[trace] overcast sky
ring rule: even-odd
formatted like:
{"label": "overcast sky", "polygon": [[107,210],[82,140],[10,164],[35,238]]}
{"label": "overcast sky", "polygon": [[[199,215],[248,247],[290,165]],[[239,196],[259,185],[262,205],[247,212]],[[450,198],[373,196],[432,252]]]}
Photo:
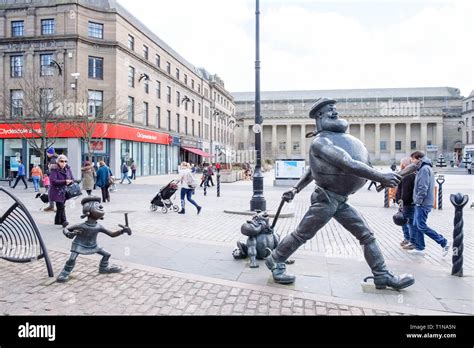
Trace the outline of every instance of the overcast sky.
{"label": "overcast sky", "polygon": [[[468,95],[474,87],[474,0],[416,1],[376,1],[260,0],[261,91],[292,90],[415,87],[433,87],[446,86],[459,88],[464,96]],[[226,89],[232,91],[255,91],[255,0],[118,0],[124,6],[164,41],[193,65],[217,74],[224,80]]]}

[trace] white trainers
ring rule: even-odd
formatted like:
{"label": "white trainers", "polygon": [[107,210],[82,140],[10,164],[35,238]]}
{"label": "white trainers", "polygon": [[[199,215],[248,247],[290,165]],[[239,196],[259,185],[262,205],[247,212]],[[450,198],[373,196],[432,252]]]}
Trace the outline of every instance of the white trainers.
{"label": "white trainers", "polygon": [[424,256],[425,253],[424,250],[420,250],[415,249],[411,250],[407,250],[407,254],[408,253],[412,255],[420,256]]}
{"label": "white trainers", "polygon": [[447,256],[447,255],[449,251],[450,245],[449,241],[448,241],[445,247],[442,248],[442,255],[443,257]]}

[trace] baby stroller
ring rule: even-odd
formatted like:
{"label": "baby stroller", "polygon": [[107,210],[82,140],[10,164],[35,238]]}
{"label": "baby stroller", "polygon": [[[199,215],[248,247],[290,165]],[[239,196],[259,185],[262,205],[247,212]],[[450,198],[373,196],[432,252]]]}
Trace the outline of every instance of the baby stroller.
{"label": "baby stroller", "polygon": [[156,195],[151,201],[150,211],[156,211],[160,206],[162,213],[167,213],[169,209],[171,209],[176,212],[180,211],[179,210],[179,206],[173,203],[170,199],[175,199],[175,194],[178,188],[177,181],[172,181],[168,184],[160,189],[160,190]]}

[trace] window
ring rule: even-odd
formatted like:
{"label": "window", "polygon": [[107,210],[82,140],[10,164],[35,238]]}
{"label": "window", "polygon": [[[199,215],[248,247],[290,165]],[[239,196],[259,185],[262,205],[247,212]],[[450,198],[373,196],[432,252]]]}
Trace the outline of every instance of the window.
{"label": "window", "polygon": [[11,56],[10,60],[11,66],[11,77],[22,77],[23,75],[23,56]]}
{"label": "window", "polygon": [[103,115],[103,92],[101,91],[93,90],[89,90],[88,93],[88,116],[99,117]]}
{"label": "window", "polygon": [[198,121],[198,136],[201,137],[202,136],[201,133],[201,123],[202,122]]}
{"label": "window", "polygon": [[11,117],[22,117],[23,115],[23,91],[21,90],[11,90]]}
{"label": "window", "polygon": [[187,85],[188,76],[185,74],[184,75],[184,83]]}
{"label": "window", "polygon": [[24,36],[24,21],[12,21],[11,24],[12,37],[19,37]]}
{"label": "window", "polygon": [[[185,111],[189,110],[188,109],[188,102],[189,98],[184,101]],[[187,96],[184,97],[187,98]]]}
{"label": "window", "polygon": [[149,124],[149,117],[148,110],[149,112],[148,105],[148,104],[149,103],[145,102],[143,104],[143,113],[144,111],[143,117],[143,121],[145,126],[148,126]]}
{"label": "window", "polygon": [[179,80],[180,78],[180,71],[177,67],[176,69],[176,79]]}
{"label": "window", "polygon": [[188,117],[186,117],[184,119],[185,133],[187,136],[188,132]]}
{"label": "window", "polygon": [[94,79],[103,79],[103,58],[97,57],[93,57],[89,56],[88,65],[88,77]]}
{"label": "window", "polygon": [[170,103],[171,103],[171,87],[169,86],[167,86],[167,102]]}
{"label": "window", "polygon": [[103,39],[103,24],[93,22],[89,22],[88,25],[88,36],[94,38]]}
{"label": "window", "polygon": [[298,142],[293,142],[292,146],[293,152],[294,153],[299,153],[300,151],[300,143]]}
{"label": "window", "polygon": [[161,111],[160,107],[156,107],[156,126],[157,128],[161,128]]}
{"label": "window", "polygon": [[195,101],[193,98],[191,102],[192,106],[192,113],[195,113]]}
{"label": "window", "polygon": [[238,145],[238,150],[244,150],[244,143],[243,142],[239,142]]}
{"label": "window", "polygon": [[130,35],[128,35],[128,48],[133,51],[134,49],[134,37]]}
{"label": "window", "polygon": [[144,90],[146,94],[149,94],[149,80],[150,79],[146,78],[144,80]]}
{"label": "window", "polygon": [[380,141],[380,150],[387,150],[387,145],[386,141]]}
{"label": "window", "polygon": [[169,110],[167,110],[167,117],[168,131],[171,131],[171,111]]}
{"label": "window", "polygon": [[192,126],[191,126],[192,128],[192,136],[195,136],[195,120],[193,119],[191,120]]}
{"label": "window", "polygon": [[156,54],[155,58],[156,62],[156,66],[159,67],[160,67],[160,62],[161,60],[160,55]]}
{"label": "window", "polygon": [[40,76],[52,76],[53,74],[53,69],[51,65],[53,58],[53,54],[41,54],[40,57]]}
{"label": "window", "polygon": [[135,106],[134,99],[133,97],[128,97],[128,122],[134,123],[134,110]]}
{"label": "window", "polygon": [[45,88],[40,90],[40,113],[41,113],[40,117],[50,116],[54,109],[53,100],[53,89],[49,88]]}
{"label": "window", "polygon": [[179,108],[180,104],[180,92],[178,91],[176,91],[176,104]]}
{"label": "window", "polygon": [[279,142],[279,150],[283,151],[286,150],[286,142]]}
{"label": "window", "polygon": [[209,126],[207,123],[205,126],[205,135],[206,139],[209,139]]}
{"label": "window", "polygon": [[194,91],[194,81],[192,78],[191,83],[191,87]]}
{"label": "window", "polygon": [[43,19],[45,20],[41,20],[41,31],[42,35],[51,35],[55,34],[55,23],[54,19]]}
{"label": "window", "polygon": [[201,116],[201,103],[198,103],[198,115]]}
{"label": "window", "polygon": [[171,66],[170,62],[167,62],[167,66],[166,70],[168,74],[171,74]]}
{"label": "window", "polygon": [[432,145],[432,141],[431,140],[427,140],[427,145],[430,146]]}
{"label": "window", "polygon": [[395,150],[401,150],[401,143],[403,142],[399,141],[395,141]]}
{"label": "window", "polygon": [[148,60],[149,58],[149,48],[145,45],[143,45],[143,54],[145,59]]}
{"label": "window", "polygon": [[416,150],[417,146],[416,141],[411,141],[411,147],[410,145],[411,149],[412,150]]}
{"label": "window", "polygon": [[135,68],[131,66],[129,66],[128,75],[128,86],[130,87],[134,87],[135,77]]}
{"label": "window", "polygon": [[176,114],[177,122],[177,130],[176,130],[179,134],[180,130],[180,114]]}
{"label": "window", "polygon": [[157,82],[157,86],[156,90],[157,98],[160,99],[161,99],[161,82],[159,81],[155,81]]}

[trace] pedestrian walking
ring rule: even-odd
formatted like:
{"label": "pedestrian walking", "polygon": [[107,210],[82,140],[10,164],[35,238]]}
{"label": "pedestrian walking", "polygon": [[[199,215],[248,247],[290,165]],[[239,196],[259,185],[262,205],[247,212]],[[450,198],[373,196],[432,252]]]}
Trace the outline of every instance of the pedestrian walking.
{"label": "pedestrian walking", "polygon": [[129,174],[129,170],[128,167],[124,161],[122,164],[121,170],[122,174],[122,178],[121,179],[120,184],[123,184],[123,182],[126,178],[127,179],[129,184],[133,183],[132,182],[129,177],[128,172]]}
{"label": "pedestrian walking", "polygon": [[216,170],[219,175],[221,169],[221,165],[220,162],[217,162],[216,166]]}
{"label": "pedestrian walking", "polygon": [[48,193],[50,185],[50,180],[48,174],[44,173],[43,176],[43,180],[42,178],[43,184],[44,189],[45,187],[45,192]]}
{"label": "pedestrian walking", "polygon": [[56,213],[54,221],[55,225],[61,225],[65,228],[69,223],[66,217],[66,209],[65,205],[66,199],[66,186],[74,182],[74,178],[71,169],[68,164],[68,158],[64,155],[58,156],[56,164],[52,164],[50,168],[50,179],[51,185],[49,191],[49,200],[56,203]]}
{"label": "pedestrian walking", "polygon": [[110,178],[112,175],[110,168],[106,165],[104,161],[100,161],[99,164],[99,168],[97,172],[97,178],[96,185],[101,188],[102,196],[102,202],[104,203],[108,201],[109,203],[110,201],[110,194],[108,189],[110,185]]}
{"label": "pedestrian walking", "polygon": [[[51,169],[52,166],[56,164],[58,158],[58,154],[56,154],[54,147],[49,147],[46,152],[47,158],[47,170],[45,169],[46,174],[49,176]],[[55,211],[54,206],[54,201],[50,200],[49,202],[49,206],[42,210],[45,211],[51,211],[51,212]]]}
{"label": "pedestrian walking", "polygon": [[197,185],[194,176],[191,171],[191,167],[187,162],[183,162],[181,166],[179,181],[181,185],[180,197],[181,201],[181,209],[177,214],[185,214],[185,198],[192,204],[197,208],[197,214],[200,214],[202,207],[197,204],[192,198],[193,193]]}
{"label": "pedestrian walking", "polygon": [[25,186],[25,191],[28,187],[25,178],[26,174],[25,167],[22,160],[19,160],[18,172],[15,183],[14,184],[12,188],[13,189],[15,189],[16,186],[21,179]]}
{"label": "pedestrian walking", "polygon": [[209,177],[209,166],[206,164],[205,164],[202,170],[202,173],[200,187],[203,187],[203,184],[207,186],[205,187],[209,187],[209,181],[208,183]]}
{"label": "pedestrian walking", "polygon": [[96,174],[94,169],[92,165],[89,161],[85,161],[83,167],[81,168],[82,176],[82,182],[83,188],[87,193],[90,196],[94,187],[95,181],[95,176]]}
{"label": "pedestrian walking", "polygon": [[[213,185],[211,186],[215,186],[213,180],[213,178],[212,178],[214,174],[214,172],[212,168],[212,164],[210,164],[208,168],[208,182],[209,182]],[[210,186],[208,183],[208,187]]]}
{"label": "pedestrian walking", "polygon": [[472,162],[470,162],[466,165],[468,173],[470,176],[472,173]]}
{"label": "pedestrian walking", "polygon": [[41,168],[40,169],[39,165],[35,164],[32,169],[31,172],[31,176],[33,183],[35,192],[39,192],[40,186],[40,180],[42,179],[43,175]]}
{"label": "pedestrian walking", "polygon": [[[404,177],[398,186],[396,196],[396,201],[401,203],[403,208],[402,212],[404,217],[408,221],[402,227],[403,234],[404,238],[400,244],[402,248],[407,250],[411,250],[415,249],[415,248],[412,242],[414,216],[415,208],[413,200],[413,196],[415,177],[415,173],[413,173]],[[400,166],[401,170],[405,169],[409,165],[411,164],[411,159],[408,157],[401,160]]]}
{"label": "pedestrian walking", "polygon": [[137,169],[134,161],[132,161],[131,165],[131,169],[130,167],[132,174],[130,178],[134,180],[136,180],[136,169]]}
{"label": "pedestrian walking", "polygon": [[434,204],[434,190],[435,182],[431,160],[427,158],[422,151],[416,151],[411,154],[411,162],[417,165],[417,171],[414,184],[413,200],[415,204],[414,224],[412,241],[415,248],[408,251],[410,254],[423,256],[425,247],[424,235],[428,236],[441,246],[443,257],[447,255],[449,250],[450,243],[445,237],[429,227],[427,223],[428,216]]}

